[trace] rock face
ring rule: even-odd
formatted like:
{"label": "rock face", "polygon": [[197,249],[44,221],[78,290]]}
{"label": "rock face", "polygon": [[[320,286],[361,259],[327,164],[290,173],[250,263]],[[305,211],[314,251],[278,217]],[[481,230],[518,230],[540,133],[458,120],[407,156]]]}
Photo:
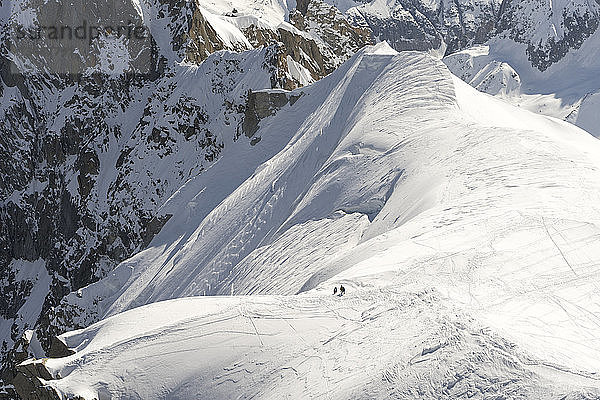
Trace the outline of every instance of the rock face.
{"label": "rock face", "polygon": [[17,374],[13,382],[16,391],[20,397],[25,399],[46,400],[59,400],[60,398],[58,394],[51,388],[44,385],[40,379],[47,380],[53,379],[52,375],[47,370],[42,362],[37,362],[33,363],[28,363],[17,366]]}
{"label": "rock face", "polygon": [[331,72],[363,46],[374,43],[371,29],[352,25],[340,11],[335,7],[318,0],[304,0],[298,2],[297,9],[290,13],[290,22],[299,30],[309,33],[318,39],[317,43],[325,61],[321,67],[325,75]]}
{"label": "rock face", "polygon": [[508,39],[525,46],[527,58],[531,65],[540,71],[544,71],[565,57],[568,52],[579,49],[585,40],[598,30],[600,6],[597,2],[577,1],[555,5],[551,3],[535,0],[503,0],[498,25],[499,39]]}
{"label": "rock face", "polygon": [[273,45],[280,43],[281,69],[289,71],[290,78],[284,88],[291,89],[313,82],[332,72],[358,50],[366,45],[373,44],[372,34],[370,29],[352,25],[348,20],[338,9],[319,0],[311,0],[298,3],[298,8],[291,11],[289,16],[291,25],[283,24],[275,28],[255,25],[247,26],[242,30],[253,46]]}
{"label": "rock face", "polygon": [[385,4],[377,2],[364,3],[356,1],[354,6],[344,10],[354,24],[370,28],[376,38],[380,41],[387,40],[397,51],[410,50],[425,50],[438,49],[443,53],[451,53],[474,44],[484,43],[494,34],[500,5],[500,0],[469,0],[443,1],[435,3],[416,0],[399,0]]}
{"label": "rock face", "polygon": [[195,63],[199,63],[205,60],[208,56],[216,51],[228,49],[229,50],[238,51],[249,50],[251,47],[247,42],[242,40],[228,44],[221,38],[210,23],[208,23],[199,6],[196,2],[189,2],[184,5],[190,10],[191,18],[187,21],[188,29],[184,34],[176,38],[182,45],[186,44],[185,60]]}
{"label": "rock face", "polygon": [[253,138],[259,127],[260,120],[274,114],[284,106],[288,104],[292,105],[302,96],[280,91],[259,91],[253,92],[249,92],[243,122],[241,126],[242,131],[247,137],[252,138],[251,144],[257,144],[261,137]]}

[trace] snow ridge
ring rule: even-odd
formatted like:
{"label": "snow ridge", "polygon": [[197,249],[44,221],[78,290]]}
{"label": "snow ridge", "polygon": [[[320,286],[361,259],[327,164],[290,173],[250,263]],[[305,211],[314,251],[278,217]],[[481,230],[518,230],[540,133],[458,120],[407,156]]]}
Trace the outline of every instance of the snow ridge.
{"label": "snow ridge", "polygon": [[[113,273],[124,277],[124,285],[99,300],[96,296],[108,287],[105,280],[81,290],[79,301],[97,301],[103,321],[61,337],[76,354],[45,362],[52,379],[47,383],[64,395],[88,398],[136,393],[141,398],[252,395],[275,397],[298,392],[307,397],[329,394],[339,398],[374,397],[466,398],[476,393],[518,398],[593,398],[600,395],[598,350],[587,344],[599,336],[598,282],[599,242],[600,144],[587,133],[567,123],[521,110],[481,93],[451,75],[440,61],[421,53],[393,54],[385,44],[362,50],[327,78],[302,89],[299,99],[259,122],[260,140],[252,157],[231,149],[205,173],[186,183],[165,205],[174,215],[146,249],[120,265]],[[212,183],[223,176],[232,176],[220,193],[211,193]],[[331,288],[342,283],[348,289],[345,297],[331,297]],[[187,297],[233,293],[241,297]],[[135,362],[142,370],[132,374],[129,366]],[[134,321],[135,332],[126,328]]]}

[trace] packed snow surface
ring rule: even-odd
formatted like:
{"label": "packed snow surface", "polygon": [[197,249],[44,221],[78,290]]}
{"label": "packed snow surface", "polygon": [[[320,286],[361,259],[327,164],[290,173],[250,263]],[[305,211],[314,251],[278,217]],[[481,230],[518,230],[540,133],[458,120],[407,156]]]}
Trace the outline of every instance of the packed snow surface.
{"label": "packed snow surface", "polygon": [[[145,251],[122,263],[109,277],[68,297],[75,304],[93,303],[102,320],[85,329],[65,334],[62,339],[77,352],[72,356],[44,361],[57,379],[47,383],[64,394],[95,398],[157,399],[322,397],[327,398],[599,398],[600,386],[600,143],[586,132],[566,122],[530,113],[481,93],[451,75],[441,62],[423,53],[396,53],[380,45],[362,50],[331,75],[292,94],[301,96],[261,122],[253,152],[238,152],[233,148],[201,175],[187,182],[162,208],[173,216]],[[344,284],[346,296],[333,296],[332,288]]]}

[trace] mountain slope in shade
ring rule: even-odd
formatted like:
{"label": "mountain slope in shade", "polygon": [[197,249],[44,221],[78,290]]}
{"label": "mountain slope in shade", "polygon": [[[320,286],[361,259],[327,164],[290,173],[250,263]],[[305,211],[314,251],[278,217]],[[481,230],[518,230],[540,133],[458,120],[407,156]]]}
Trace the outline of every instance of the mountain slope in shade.
{"label": "mountain slope in shade", "polygon": [[[21,374],[32,379],[42,369],[45,383],[63,394],[102,398],[127,394],[136,398],[187,398],[202,395],[280,397],[285,394],[326,395],[342,398],[377,397],[469,398],[475,395],[520,398],[594,398],[600,395],[600,352],[594,344],[600,336],[598,298],[600,167],[600,144],[588,134],[566,122],[530,113],[478,92],[450,74],[441,62],[419,53],[396,53],[383,44],[361,51],[332,75],[298,92],[268,92],[272,96],[301,96],[260,121],[255,154],[228,152],[206,172],[182,186],[163,207],[173,216],[145,250],[120,265],[107,278],[65,298],[62,308],[92,308],[101,322],[61,337],[76,353],[68,357],[21,365]],[[252,297],[183,298],[192,295],[233,293]],[[332,288],[343,282],[348,294],[341,298],[331,296]]]}

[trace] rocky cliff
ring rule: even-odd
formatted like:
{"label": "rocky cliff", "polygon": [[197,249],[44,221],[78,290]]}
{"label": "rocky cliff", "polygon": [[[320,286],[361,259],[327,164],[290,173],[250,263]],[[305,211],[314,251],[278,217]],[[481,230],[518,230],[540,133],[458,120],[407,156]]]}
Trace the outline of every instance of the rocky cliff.
{"label": "rocky cliff", "polygon": [[367,2],[348,2],[351,7],[342,8],[354,24],[370,28],[379,41],[388,41],[397,51],[408,50],[438,50],[441,54],[450,53],[469,46],[487,41],[495,32],[500,5],[500,0],[460,0],[433,2],[429,2],[418,0],[397,0],[384,3],[379,1]]}
{"label": "rocky cliff", "polygon": [[498,22],[498,36],[496,40],[499,46],[503,45],[502,41],[507,39],[523,46],[527,59],[531,65],[540,71],[545,71],[552,65],[563,59],[568,53],[579,49],[588,38],[598,30],[600,6],[597,2],[581,1],[554,4],[550,2],[534,0],[503,0]]}

